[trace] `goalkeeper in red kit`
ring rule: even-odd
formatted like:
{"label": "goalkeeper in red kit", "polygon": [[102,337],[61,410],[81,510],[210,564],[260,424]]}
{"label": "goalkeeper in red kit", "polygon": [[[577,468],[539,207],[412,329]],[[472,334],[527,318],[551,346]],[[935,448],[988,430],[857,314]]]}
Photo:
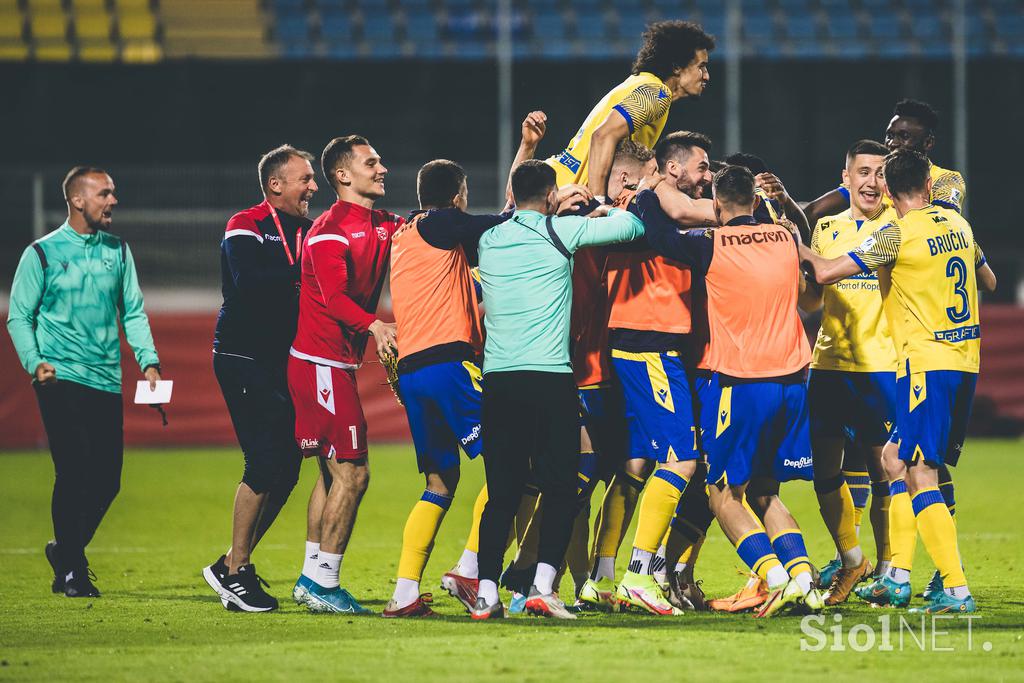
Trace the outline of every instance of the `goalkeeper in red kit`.
{"label": "goalkeeper in red kit", "polygon": [[396,349],[395,324],[380,321],[375,314],[389,262],[393,235],[404,222],[399,216],[372,207],[385,194],[384,181],[387,171],[373,147],[360,135],[332,139],[322,153],[322,169],[339,199],[314,222],[303,247],[298,327],[289,357],[288,385],[296,410],[295,437],[304,455],[319,457],[320,476],[310,498],[307,521],[307,551],[303,570],[292,596],[314,612],[368,613],[339,582],[340,566],[369,477],[365,421],[356,386],[355,370],[360,366],[368,337],[373,336],[379,358],[393,357]]}

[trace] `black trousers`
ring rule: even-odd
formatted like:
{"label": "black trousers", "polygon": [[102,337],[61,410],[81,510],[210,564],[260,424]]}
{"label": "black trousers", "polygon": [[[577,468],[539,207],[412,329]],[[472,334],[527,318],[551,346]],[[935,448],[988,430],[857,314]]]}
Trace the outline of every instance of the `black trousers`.
{"label": "black trousers", "polygon": [[59,571],[83,570],[87,565],[85,549],[119,491],[123,459],[123,412],[121,395],[95,389],[68,380],[60,380],[49,386],[34,385],[55,469],[55,478],[51,507]]}
{"label": "black trousers", "polygon": [[498,580],[507,539],[523,492],[532,471],[533,482],[543,495],[544,507],[540,529],[538,561],[557,567],[561,565],[568,545],[577,509],[577,471],[580,433],[579,400],[572,374],[525,371],[489,372],[484,379],[481,411],[484,459],[488,492],[488,500],[481,519],[478,562],[480,579]]}

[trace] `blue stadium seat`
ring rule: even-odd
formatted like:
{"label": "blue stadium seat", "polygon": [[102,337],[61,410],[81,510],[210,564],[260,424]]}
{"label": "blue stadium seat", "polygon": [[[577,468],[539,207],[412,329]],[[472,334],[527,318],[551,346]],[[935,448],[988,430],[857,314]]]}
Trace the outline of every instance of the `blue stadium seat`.
{"label": "blue stadium seat", "polygon": [[969,39],[974,38],[985,38],[989,35],[989,31],[987,23],[982,15],[975,13],[969,13],[967,17],[967,35]]}
{"label": "blue stadium seat", "polygon": [[272,4],[273,8],[277,14],[279,16],[304,12],[305,0],[273,0]]}
{"label": "blue stadium seat", "polygon": [[390,39],[380,39],[382,40],[369,41],[368,48],[368,55],[370,59],[393,59],[402,57],[401,45],[398,41]]}
{"label": "blue stadium seat", "polygon": [[603,17],[600,13],[594,14],[580,15],[577,9],[576,33],[579,38],[586,40],[600,40],[605,38],[607,33],[605,21]]}
{"label": "blue stadium seat", "polygon": [[[607,4],[604,0],[576,0],[572,3],[572,7],[576,12],[577,14],[601,12],[605,11]],[[665,0],[669,2],[673,0]]]}
{"label": "blue stadium seat", "polygon": [[469,40],[471,41],[459,42],[456,46],[456,56],[465,59],[481,59],[493,57],[493,54],[487,42],[476,40]]}
{"label": "blue stadium seat", "polygon": [[721,38],[726,33],[726,19],[724,14],[703,14],[700,22],[707,33]]}
{"label": "blue stadium seat", "polygon": [[943,40],[948,38],[948,32],[944,23],[941,18],[935,15],[926,15],[912,18],[910,25],[910,33],[912,37],[920,40],[929,41]]}
{"label": "blue stadium seat", "polygon": [[358,55],[357,47],[353,41],[347,40],[329,41],[326,46],[326,54],[330,57],[336,59],[352,59]]}
{"label": "blue stadium seat", "polygon": [[390,42],[394,40],[395,32],[394,21],[389,13],[375,14],[368,13],[364,16],[363,25],[363,32],[364,38],[372,43],[376,43],[377,41]]}
{"label": "blue stadium seat", "polygon": [[893,0],[861,0],[861,4],[864,8],[866,10],[874,16],[878,16],[884,14],[889,14],[893,13]]}
{"label": "blue stadium seat", "polygon": [[358,0],[357,6],[366,13],[382,14],[390,12],[390,0]]}
{"label": "blue stadium seat", "polygon": [[835,40],[828,43],[836,48],[838,58],[853,60],[862,59],[868,56],[868,47],[863,40]]}
{"label": "blue stadium seat", "polygon": [[315,4],[320,12],[348,12],[349,10],[346,0],[315,0]]}
{"label": "blue stadium seat", "polygon": [[876,50],[879,57],[886,58],[904,58],[912,55],[909,41],[888,41],[877,45]]}
{"label": "blue stadium seat", "polygon": [[838,15],[830,15],[826,23],[826,35],[831,39],[852,39],[857,38],[858,34],[857,22],[854,16],[850,14],[840,14]]}
{"label": "blue stadium seat", "polygon": [[756,38],[749,40],[743,40],[743,56],[761,59],[777,59],[783,56],[783,52],[781,42],[773,38]]}
{"label": "blue stadium seat", "polygon": [[770,39],[775,35],[775,30],[772,15],[766,12],[745,12],[743,15],[743,36],[745,40]]}
{"label": "blue stadium seat", "polygon": [[920,44],[920,55],[925,58],[938,59],[949,59],[951,56],[951,43],[944,41],[927,41]]}
{"label": "blue stadium seat", "polygon": [[352,40],[353,32],[353,24],[347,12],[331,11],[321,13],[321,34],[324,38],[333,41],[343,41],[348,42]]}
{"label": "blue stadium seat", "polygon": [[406,33],[408,38],[415,42],[436,42],[438,39],[438,29],[436,19],[432,12],[423,9],[407,10],[406,21]]}
{"label": "blue stadium seat", "polygon": [[795,40],[805,40],[814,39],[817,34],[816,22],[812,16],[801,15],[787,17],[783,24],[784,30],[787,36]]}
{"label": "blue stadium seat", "polygon": [[305,42],[308,37],[308,22],[305,13],[299,14],[279,15],[277,20],[274,25],[277,37],[280,42],[286,44],[290,44],[298,42]]}
{"label": "blue stadium seat", "polygon": [[289,59],[305,59],[313,56],[313,52],[309,41],[301,41],[299,42],[287,42],[282,45],[282,56]]}
{"label": "blue stadium seat", "polygon": [[574,56],[574,51],[569,41],[565,40],[545,40],[539,44],[540,55],[544,58],[551,59],[562,59]]}
{"label": "blue stadium seat", "polygon": [[890,40],[899,39],[902,34],[902,28],[898,17],[889,15],[887,16],[874,16],[869,24],[869,35],[876,40]]}
{"label": "blue stadium seat", "polygon": [[719,0],[696,0],[695,3],[696,9],[700,11],[703,16],[716,15],[725,15],[725,10],[724,3]]}
{"label": "blue stadium seat", "polygon": [[767,0],[741,0],[741,9],[743,13],[751,12],[758,13],[766,13],[770,11]]}
{"label": "blue stadium seat", "polygon": [[433,6],[432,0],[402,0],[400,5],[404,10],[409,11],[417,10],[422,11],[432,10]]}
{"label": "blue stadium seat", "polygon": [[789,48],[789,52],[792,57],[799,58],[821,58],[821,46],[815,41],[803,40],[790,43]]}
{"label": "blue stadium seat", "polygon": [[[844,13],[852,14],[854,11],[851,0],[819,0],[821,5],[829,15],[830,17],[837,14]],[[781,0],[783,7],[790,0]]]}
{"label": "blue stadium seat", "polygon": [[535,13],[533,17],[533,36],[544,41],[565,41],[567,33],[565,21],[561,13],[551,10],[544,11]]}
{"label": "blue stadium seat", "polygon": [[629,40],[638,39],[646,28],[647,22],[644,16],[636,14],[620,14],[619,18],[611,24],[618,36],[624,39]]}
{"label": "blue stadium seat", "polygon": [[[997,18],[996,25],[996,30],[999,35],[1005,38],[1018,39],[1024,39],[1024,15],[1017,13],[1013,15],[1001,15]],[[1021,54],[1019,50],[1013,54]]]}

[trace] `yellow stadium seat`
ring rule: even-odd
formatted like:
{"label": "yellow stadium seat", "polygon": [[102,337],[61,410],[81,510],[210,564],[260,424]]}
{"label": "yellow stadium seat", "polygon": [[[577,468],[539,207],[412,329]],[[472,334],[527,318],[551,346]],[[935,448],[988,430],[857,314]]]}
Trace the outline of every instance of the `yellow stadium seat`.
{"label": "yellow stadium seat", "polygon": [[66,36],[66,18],[62,11],[61,13],[45,13],[33,14],[30,20],[30,27],[33,38],[37,40],[51,40],[64,39]]}
{"label": "yellow stadium seat", "polygon": [[79,44],[78,52],[78,56],[81,61],[92,62],[109,62],[114,61],[117,57],[117,47],[108,41],[106,42],[89,42]]}
{"label": "yellow stadium seat", "polygon": [[107,9],[106,0],[71,0],[71,7],[76,14],[85,13],[92,13],[105,12]]}
{"label": "yellow stadium seat", "polygon": [[0,0],[0,16],[4,16],[13,13],[20,13],[20,9],[18,0]]}
{"label": "yellow stadium seat", "polygon": [[133,11],[120,13],[118,21],[121,39],[150,39],[154,36],[156,29],[156,22],[154,16],[147,11],[143,12]]}
{"label": "yellow stadium seat", "polygon": [[14,42],[0,41],[0,61],[23,61],[27,59],[29,55],[29,49],[26,43],[20,41]]}
{"label": "yellow stadium seat", "polygon": [[127,11],[152,13],[150,0],[116,0],[117,11],[122,13]]}
{"label": "yellow stadium seat", "polygon": [[76,16],[75,23],[75,32],[79,40],[86,40],[107,41],[110,37],[111,22],[110,17],[105,11],[97,13],[80,14]]}
{"label": "yellow stadium seat", "polygon": [[0,40],[18,41],[22,38],[24,23],[22,15],[16,11],[12,12],[0,11]]}
{"label": "yellow stadium seat", "polygon": [[153,63],[161,60],[162,56],[162,52],[160,46],[154,42],[150,41],[132,41],[124,43],[122,50],[122,60],[126,62],[137,63]]}
{"label": "yellow stadium seat", "polygon": [[36,59],[43,61],[70,61],[72,52],[70,44],[65,41],[45,41],[36,44],[34,50],[34,55]]}
{"label": "yellow stadium seat", "polygon": [[63,12],[62,0],[28,0],[28,6],[30,14],[43,13],[54,14],[52,13]]}

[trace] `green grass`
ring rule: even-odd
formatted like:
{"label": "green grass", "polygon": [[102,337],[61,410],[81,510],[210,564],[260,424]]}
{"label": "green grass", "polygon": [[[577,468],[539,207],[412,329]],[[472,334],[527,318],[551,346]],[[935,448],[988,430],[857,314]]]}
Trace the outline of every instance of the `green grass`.
{"label": "green grass", "polygon": [[[1007,680],[1024,678],[1024,590],[1019,579],[1024,551],[1019,512],[1019,487],[1024,475],[1019,441],[974,441],[956,474],[961,549],[980,611],[968,650],[966,621],[940,622],[935,644],[955,651],[935,652],[929,635],[924,653],[906,634],[902,652],[894,625],[893,650],[802,652],[799,619],[754,620],[748,615],[695,614],[673,619],[640,615],[588,615],[573,623],[553,623],[525,617],[492,623],[472,623],[453,599],[434,587],[462,550],[473,500],[483,477],[479,462],[466,466],[460,491],[443,527],[422,585],[434,591],[439,620],[419,621],[309,614],[286,599],[301,566],[305,501],[315,470],[308,462],[290,504],[255,554],[255,561],[284,607],[274,614],[251,615],[226,612],[198,574],[229,542],[229,506],[241,469],[240,456],[231,450],[133,451],[126,459],[122,491],[88,552],[104,597],[93,600],[72,600],[49,594],[49,570],[41,550],[51,534],[48,505],[53,469],[46,453],[21,453],[0,455],[0,571],[3,606],[0,616],[0,679],[100,680],[121,679],[191,680],[283,679],[356,680],[590,680],[794,680],[852,679]],[[423,488],[409,446],[375,446],[371,454],[373,475],[342,570],[342,582],[371,609],[381,610],[391,594],[405,516]],[[710,596],[731,593],[741,581],[736,554],[714,526],[697,572]],[[804,527],[811,556],[819,566],[832,555],[809,483],[784,487],[783,496]],[[850,604],[842,609],[844,628],[860,622],[878,627],[878,616],[898,613]],[[929,578],[933,566],[919,543],[914,577],[916,589]],[[863,533],[870,551],[870,530]]]}

